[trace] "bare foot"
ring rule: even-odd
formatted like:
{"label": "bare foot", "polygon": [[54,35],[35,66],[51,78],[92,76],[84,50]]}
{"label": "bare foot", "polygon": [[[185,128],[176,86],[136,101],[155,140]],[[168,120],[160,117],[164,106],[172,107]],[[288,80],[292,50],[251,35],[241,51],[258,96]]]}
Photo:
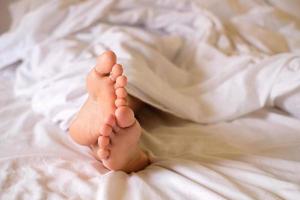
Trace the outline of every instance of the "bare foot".
{"label": "bare foot", "polygon": [[[69,130],[71,137],[78,143],[83,145],[87,145],[96,144],[98,139],[99,135],[108,135],[112,132],[111,128],[115,124],[114,115],[116,107],[114,103],[116,99],[115,89],[114,86],[116,78],[122,74],[122,67],[116,63],[116,57],[114,53],[110,51],[107,51],[100,56],[97,60],[97,64],[87,76],[87,88],[89,95],[87,100],[78,113],[76,117],[71,124]],[[104,126],[102,126],[109,123],[110,127]]]}
{"label": "bare foot", "polygon": [[111,170],[121,170],[127,172],[131,172],[140,170],[146,167],[149,163],[148,158],[143,151],[139,148],[138,143],[141,133],[141,128],[134,116],[134,113],[128,105],[127,98],[127,93],[125,89],[127,82],[127,78],[122,74],[123,70],[121,65],[116,64],[116,57],[113,52],[107,51],[99,57],[96,67],[91,71],[87,77],[87,88],[89,95],[87,100],[80,110],[70,127],[70,135],[79,144],[92,146],[97,158],[101,160],[105,167]]}
{"label": "bare foot", "polygon": [[[116,170],[120,170],[124,171],[128,173],[138,171],[145,168],[149,163],[148,157],[140,148],[138,144],[141,134],[141,129],[140,125],[136,119],[135,119],[133,110],[128,106],[127,97],[127,93],[125,87],[127,83],[127,79],[124,75],[120,75],[116,80],[115,86],[117,99],[115,100],[115,104],[117,108],[115,111],[115,116],[116,124],[113,128],[111,133],[108,137],[103,135],[99,137],[98,142],[97,156],[108,169],[116,171]],[[106,124],[107,130],[111,124]]]}

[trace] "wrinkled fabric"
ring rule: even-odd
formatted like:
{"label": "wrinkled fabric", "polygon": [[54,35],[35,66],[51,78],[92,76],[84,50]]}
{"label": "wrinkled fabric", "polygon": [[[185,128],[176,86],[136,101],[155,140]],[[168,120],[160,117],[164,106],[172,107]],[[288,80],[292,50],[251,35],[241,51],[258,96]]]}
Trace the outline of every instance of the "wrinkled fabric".
{"label": "wrinkled fabric", "polygon": [[[189,199],[300,199],[299,134],[300,102],[299,15],[300,5],[296,0],[286,1],[273,0],[267,1],[216,1],[206,0],[192,1],[182,0],[164,1],[160,0],[86,1],[73,0],[67,1],[54,1],[22,0],[11,3],[12,22],[9,30],[0,36],[0,66],[1,72],[0,119],[0,199]],[[130,94],[165,112],[162,113],[147,109],[139,115],[143,130],[141,145],[155,156],[154,164],[137,173],[109,172],[91,156],[89,149],[75,144],[65,132],[70,121],[87,97],[85,86],[85,76],[95,64],[97,55],[109,49],[114,51],[125,70],[129,83],[127,88]]]}
{"label": "wrinkled fabric", "polygon": [[[95,65],[95,57],[110,48],[117,54],[119,62],[124,66],[129,82],[128,90],[132,94],[153,106],[182,118],[205,124],[235,119],[266,106],[275,106],[277,100],[287,96],[294,91],[299,91],[300,60],[299,55],[299,19],[280,9],[264,3],[250,4],[235,4],[236,8],[229,2],[224,8],[223,14],[227,16],[220,19],[197,1],[187,1],[175,3],[171,1],[99,1],[49,1],[40,4],[21,0],[20,4],[33,4],[16,26],[0,38],[0,67],[21,59],[23,63],[18,72],[15,90],[17,95],[32,96],[32,107],[37,112],[50,117],[56,122],[62,122],[62,127],[66,128],[69,121],[85,99],[84,75]],[[290,110],[299,118],[299,108]],[[291,106],[280,106],[287,109]]]}

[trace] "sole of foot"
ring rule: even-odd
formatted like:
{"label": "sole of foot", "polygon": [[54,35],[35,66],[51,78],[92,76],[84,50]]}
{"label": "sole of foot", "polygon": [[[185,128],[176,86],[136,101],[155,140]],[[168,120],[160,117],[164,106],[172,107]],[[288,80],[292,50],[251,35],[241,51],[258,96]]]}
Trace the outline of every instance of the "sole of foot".
{"label": "sole of foot", "polygon": [[71,124],[69,131],[71,136],[77,143],[89,146],[93,145],[93,150],[97,159],[101,160],[104,166],[112,171],[121,170],[129,173],[140,170],[147,166],[149,162],[146,154],[142,151],[138,145],[141,133],[141,128],[137,120],[135,119],[133,111],[128,104],[127,97],[127,92],[125,88],[128,79],[123,74],[123,70],[122,66],[116,63],[116,57],[113,52],[107,51],[98,57],[96,65],[87,76],[87,89],[89,96],[87,100],[84,104]]}

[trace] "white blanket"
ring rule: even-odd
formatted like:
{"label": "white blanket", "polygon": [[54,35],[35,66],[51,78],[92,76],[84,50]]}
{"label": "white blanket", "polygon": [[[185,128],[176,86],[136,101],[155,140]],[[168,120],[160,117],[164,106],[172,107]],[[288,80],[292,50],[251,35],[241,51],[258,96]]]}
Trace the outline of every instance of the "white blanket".
{"label": "white blanket", "polygon": [[[300,199],[299,154],[299,120],[268,110],[258,111],[248,116],[244,116],[265,106],[278,106],[296,117],[300,117],[300,60],[299,3],[293,1],[284,4],[275,0],[270,3],[246,1],[242,4],[236,1],[46,1],[22,0],[12,6],[13,21],[10,31],[0,36],[0,68],[4,68],[17,61],[22,60],[18,68],[10,74],[14,81],[7,88],[3,88],[2,129],[5,133],[1,141],[1,167],[4,171],[1,182],[4,197],[10,198],[35,194],[38,198],[67,198],[132,199],[274,199],[279,198]],[[181,118],[179,119],[149,110],[142,114],[143,136],[143,145],[158,157],[157,162],[144,171],[131,175],[118,172],[98,177],[99,164],[88,155],[88,150],[73,143],[67,135],[53,125],[48,120],[59,123],[64,130],[68,127],[68,123],[85,99],[85,75],[95,63],[95,58],[107,48],[116,52],[119,62],[123,64],[129,80],[128,92],[157,108]],[[46,119],[39,119],[35,113],[42,114]],[[21,176],[23,170],[29,173],[28,177]],[[24,181],[29,179],[29,184],[24,186]],[[213,125],[202,125],[208,123],[217,123]],[[31,105],[32,111],[26,110]]]}

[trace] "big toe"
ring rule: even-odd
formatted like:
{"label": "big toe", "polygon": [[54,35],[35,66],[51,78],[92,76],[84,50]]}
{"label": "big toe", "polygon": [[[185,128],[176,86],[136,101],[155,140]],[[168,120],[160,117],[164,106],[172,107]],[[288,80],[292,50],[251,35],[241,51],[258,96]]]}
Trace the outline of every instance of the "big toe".
{"label": "big toe", "polygon": [[127,106],[121,106],[116,109],[115,114],[118,126],[120,126],[122,128],[126,128],[132,126],[135,122],[135,118],[133,110],[131,109]]}
{"label": "big toe", "polygon": [[112,70],[112,68],[116,62],[116,56],[114,52],[110,51],[106,51],[97,58],[97,63],[95,69],[98,74],[103,75],[109,75]]}

